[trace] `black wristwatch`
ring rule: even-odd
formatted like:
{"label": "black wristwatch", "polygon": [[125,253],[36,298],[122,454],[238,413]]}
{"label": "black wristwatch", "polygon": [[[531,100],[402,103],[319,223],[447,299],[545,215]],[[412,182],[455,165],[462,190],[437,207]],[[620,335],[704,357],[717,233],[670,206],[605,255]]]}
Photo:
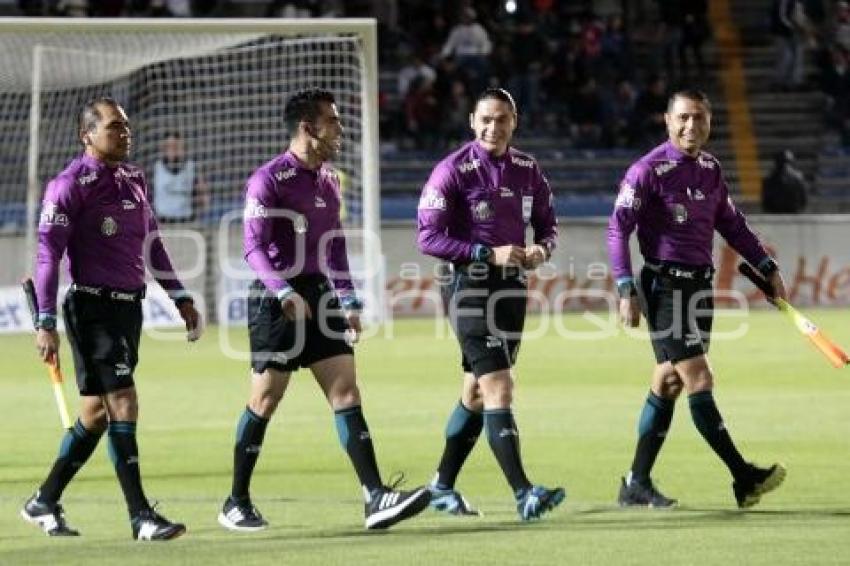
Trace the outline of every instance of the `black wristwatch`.
{"label": "black wristwatch", "polygon": [[488,246],[481,244],[474,244],[472,252],[472,257],[473,261],[480,262],[488,263],[493,255],[493,250]]}
{"label": "black wristwatch", "polygon": [[761,261],[758,266],[758,269],[762,275],[765,279],[769,279],[779,268],[778,264],[773,258],[768,256],[768,257]]}
{"label": "black wristwatch", "polygon": [[179,309],[180,308],[185,304],[189,304],[193,305],[194,301],[192,297],[188,296],[184,296],[177,298],[174,302],[175,306]]}
{"label": "black wristwatch", "polygon": [[44,330],[51,331],[56,329],[57,320],[55,316],[49,315],[39,315],[36,326],[40,330]]}
{"label": "black wristwatch", "polygon": [[636,287],[632,279],[628,279],[621,282],[617,284],[617,290],[620,298],[629,298],[633,297],[637,295]]}

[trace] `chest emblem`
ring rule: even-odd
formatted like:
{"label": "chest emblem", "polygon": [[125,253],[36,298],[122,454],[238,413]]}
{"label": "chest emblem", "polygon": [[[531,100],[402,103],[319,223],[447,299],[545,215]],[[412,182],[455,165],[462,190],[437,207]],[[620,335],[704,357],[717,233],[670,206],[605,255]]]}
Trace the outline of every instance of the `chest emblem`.
{"label": "chest emblem", "polygon": [[101,226],[101,232],[104,236],[109,237],[114,236],[118,231],[119,227],[117,222],[112,217],[108,216],[103,219]]}
{"label": "chest emblem", "polygon": [[514,197],[514,193],[510,188],[506,187],[501,187],[500,190],[500,196],[503,198],[510,198]]}
{"label": "chest emblem", "polygon": [[473,216],[475,220],[480,222],[484,221],[488,221],[494,217],[494,210],[492,205],[487,201],[479,201],[474,205],[473,210]]}
{"label": "chest emblem", "polygon": [[315,196],[315,207],[318,208],[324,208],[327,206],[325,200],[319,196]]}

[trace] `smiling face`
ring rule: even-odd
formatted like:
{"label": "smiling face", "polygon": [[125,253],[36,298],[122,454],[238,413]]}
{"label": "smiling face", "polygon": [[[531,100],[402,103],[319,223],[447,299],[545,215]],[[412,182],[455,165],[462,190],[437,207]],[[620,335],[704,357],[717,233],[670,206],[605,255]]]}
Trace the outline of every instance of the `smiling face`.
{"label": "smiling face", "polygon": [[131,146],[131,130],[129,120],[123,108],[119,105],[107,103],[99,103],[95,106],[96,112],[99,116],[88,124],[87,129],[80,131],[80,136],[85,146],[87,154],[110,165],[114,165],[124,160],[128,157]]}
{"label": "smiling face", "polygon": [[711,115],[708,105],[698,100],[682,96],[677,96],[668,107],[665,117],[670,142],[682,152],[695,157],[709,139]]}
{"label": "smiling face", "polygon": [[517,116],[509,103],[495,98],[484,98],[478,102],[474,111],[470,117],[470,124],[475,134],[476,140],[483,149],[492,155],[498,157],[505,153],[510,142],[517,124]]}
{"label": "smiling face", "polygon": [[341,150],[343,129],[338,111],[335,104],[326,102],[320,102],[318,115],[312,123],[303,123],[308,132],[311,148],[320,161],[330,160],[337,156]]}

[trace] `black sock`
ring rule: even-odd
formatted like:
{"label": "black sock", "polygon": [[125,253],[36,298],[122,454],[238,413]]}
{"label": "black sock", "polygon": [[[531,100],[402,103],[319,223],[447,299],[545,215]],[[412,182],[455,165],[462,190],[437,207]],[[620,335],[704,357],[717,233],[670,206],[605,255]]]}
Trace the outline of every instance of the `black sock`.
{"label": "black sock", "polygon": [[659,397],[650,391],[641,413],[638,428],[638,439],[634,459],[631,467],[632,479],[638,481],[645,481],[649,480],[651,470],[658,454],[664,442],[674,414],[675,401]]}
{"label": "black sock", "polygon": [[231,496],[234,500],[247,500],[250,496],[249,487],[255,465],[259,457],[265,433],[269,420],[257,415],[247,405],[239,420],[237,427],[234,451],[234,469]]}
{"label": "black sock", "polygon": [[354,467],[360,482],[365,489],[370,492],[382,486],[380,475],[377,464],[373,445],[366,421],[362,413],[360,405],[335,411],[335,421],[340,443],[347,453]]}
{"label": "black sock", "polygon": [[43,502],[58,502],[65,488],[77,472],[87,461],[95,449],[103,432],[92,432],[87,430],[78,419],[72,428],[67,431],[61,441],[58,455],[49,474],[39,490],[39,500]]}
{"label": "black sock", "polygon": [[689,403],[693,420],[698,430],[707,442],[728,467],[734,478],[744,477],[748,473],[749,469],[745,461],[736,448],[724,424],[721,416],[717,408],[711,391],[703,391],[689,395]]}
{"label": "black sock", "polygon": [[519,434],[510,408],[502,409],[485,410],[483,417],[489,443],[492,450],[507,480],[516,494],[523,490],[530,488],[531,484],[527,478],[523,469],[520,454]]}
{"label": "black sock", "polygon": [[435,486],[441,489],[452,489],[463,464],[474,447],[483,427],[483,416],[479,413],[472,411],[459,402],[452,413],[447,424],[445,434],[446,441],[444,449],[434,482]]}
{"label": "black sock", "polygon": [[108,441],[109,453],[114,465],[128,508],[131,518],[136,517],[141,511],[149,508],[149,504],[144,494],[141,483],[138,450],[136,436],[136,423],[129,421],[111,421],[108,427]]}

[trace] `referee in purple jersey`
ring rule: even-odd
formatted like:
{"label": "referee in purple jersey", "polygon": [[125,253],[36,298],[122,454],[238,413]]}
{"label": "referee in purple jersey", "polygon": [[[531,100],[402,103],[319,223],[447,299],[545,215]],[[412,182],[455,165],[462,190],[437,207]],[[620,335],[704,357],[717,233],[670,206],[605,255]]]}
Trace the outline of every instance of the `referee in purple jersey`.
{"label": "referee in purple jersey", "polygon": [[[443,455],[431,487],[433,508],[457,515],[478,515],[454,487],[457,475],[484,427],[492,450],[514,494],[520,519],[536,519],[556,506],[566,497],[564,489],[532,484],[525,473],[520,455],[518,430],[512,412],[514,377],[513,373],[523,330],[527,297],[525,269],[534,269],[548,259],[556,244],[557,230],[550,186],[533,157],[510,146],[517,123],[517,106],[507,90],[490,88],[479,95],[469,121],[475,137],[438,163],[423,189],[418,208],[418,246],[423,253],[444,260],[452,272],[450,281],[442,286],[443,298],[461,349],[464,378],[461,396],[447,423]],[[534,243],[526,247],[526,227],[530,224],[534,232]]]}
{"label": "referee in purple jersey", "polygon": [[[718,159],[701,150],[709,138],[712,106],[704,93],[686,89],[671,95],[665,116],[669,139],[633,163],[624,176],[608,227],[608,251],[620,298],[620,318],[626,326],[637,327],[641,310],[646,318],[656,359],[650,391],[640,416],[638,441],[631,469],[621,483],[618,499],[620,506],[672,507],[677,501],[660,493],[649,475],[667,434],[672,419],[675,402],[684,387],[687,392],[692,419],[701,435],[727,466],[733,478],[733,492],[739,508],[754,506],[762,495],[780,486],[787,472],[780,463],[763,469],[744,460],[735,446],[713,399],[714,376],[707,359],[713,314],[712,281],[713,273],[712,248],[715,229],[730,245],[767,278],[779,298],[787,296],[779,268],[731,201]],[[638,281],[633,280],[629,249],[630,234],[635,230],[644,262]]]}
{"label": "referee in purple jersey", "polygon": [[251,501],[249,487],[268,424],[283,397],[292,373],[303,367],[311,371],[331,407],[341,445],[350,458],[361,485],[365,502],[365,526],[370,529],[384,529],[425,509],[431,496],[425,486],[404,492],[383,484],[377,465],[371,435],[362,411],[353,352],[345,333],[360,334],[360,303],[352,285],[344,236],[341,230],[339,180],[333,168],[325,163],[335,157],[341,149],[343,129],[333,94],[325,90],[311,89],[295,93],[285,104],[284,119],[291,136],[288,149],[257,169],[247,181],[244,217],[244,254],[255,276],[247,306],[252,370],[249,399],[237,425],[232,488],[217,519],[221,525],[229,530],[247,532],[265,529],[268,523]]}
{"label": "referee in purple jersey", "polygon": [[85,103],[78,114],[78,132],[85,151],[47,184],[39,223],[35,283],[39,308],[36,344],[42,359],[58,363],[59,337],[56,328],[56,307],[60,259],[67,253],[71,284],[62,308],[81,398],[81,415],[62,440],[58,456],[45,482],[20,511],[24,519],[39,526],[50,536],[74,536],[80,534],[67,525],[59,498],[75,474],[91,455],[104,431],[108,431],[109,451],[128,507],[133,537],[139,540],[167,540],[185,533],[185,525],[170,522],[152,508],[142,489],[136,434],[138,403],[134,380],[142,322],[141,300],[145,293],[145,268],[148,264],[158,283],[168,292],[190,332],[190,339],[196,339],[200,332],[200,318],[189,295],[175,273],[158,233],[157,222],[148,200],[148,187],[142,169],[125,162],[131,147],[131,126],[125,110],[112,98],[100,97]]}

